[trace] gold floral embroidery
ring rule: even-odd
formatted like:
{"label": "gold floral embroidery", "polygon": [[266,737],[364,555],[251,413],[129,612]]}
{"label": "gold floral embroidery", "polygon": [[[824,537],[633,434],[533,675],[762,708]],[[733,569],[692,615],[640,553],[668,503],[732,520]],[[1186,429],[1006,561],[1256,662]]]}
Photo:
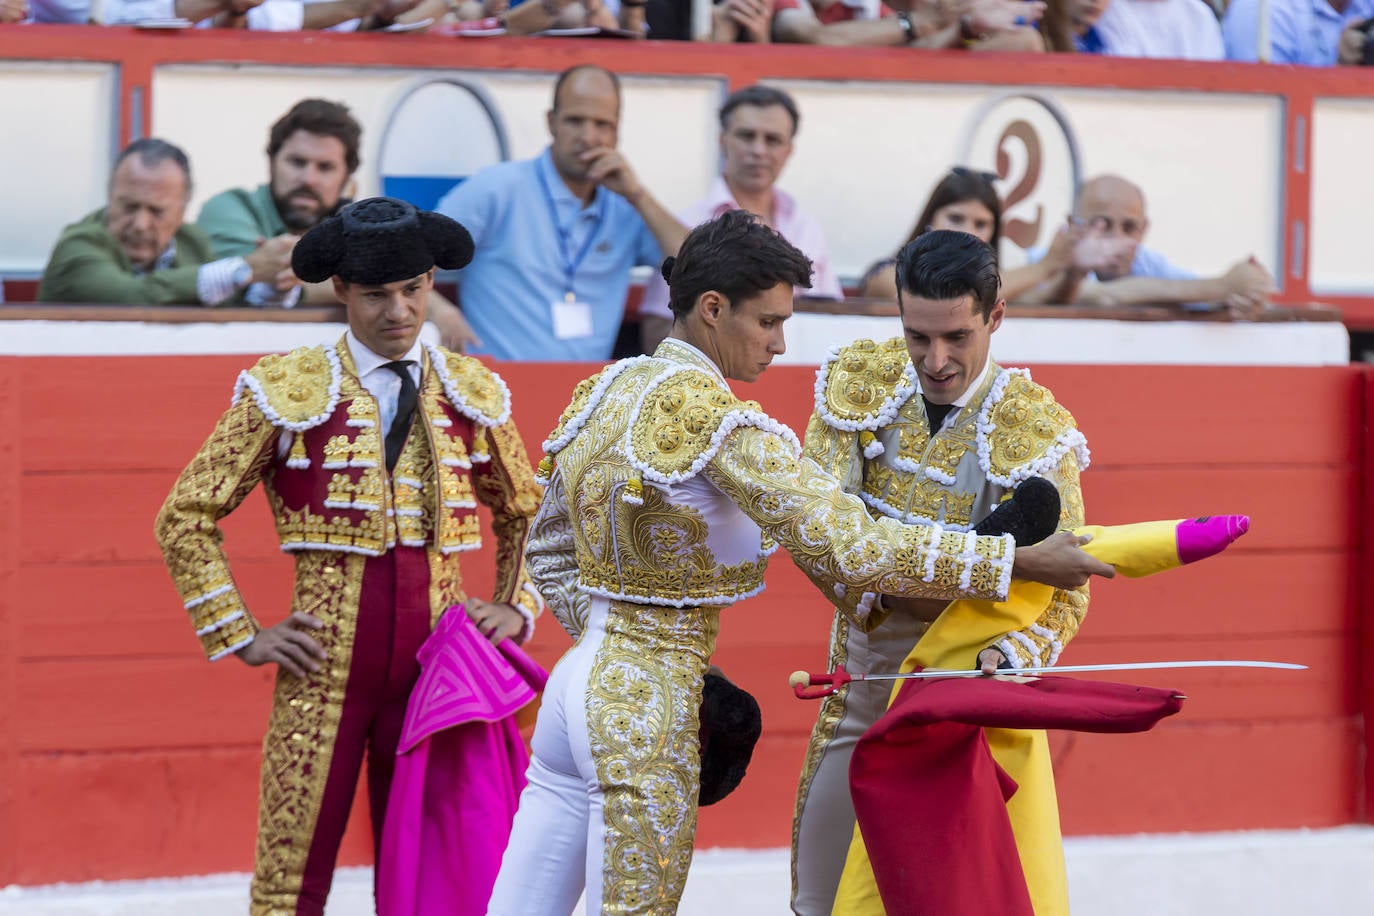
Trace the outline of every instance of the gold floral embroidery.
{"label": "gold floral embroidery", "polygon": [[991,412],[989,419],[994,431],[987,441],[989,452],[989,473],[1003,477],[1049,452],[1062,434],[1076,429],[1076,424],[1069,412],[1052,399],[1048,391],[1022,375],[1012,375],[1007,381],[1004,395]]}
{"label": "gold floral embroidery", "polygon": [[276,354],[263,357],[247,373],[254,381],[263,398],[261,405],[265,414],[276,417],[288,424],[308,423],[326,419],[336,392],[336,373],[326,348],[320,346],[297,349],[286,354]]}
{"label": "gold floral embroidery", "polygon": [[715,644],[719,622],[719,608],[666,609],[613,601],[607,614],[606,633],[589,676],[586,709],[590,746],[604,795],[603,914],[669,916],[676,911],[690,865],[695,828],[700,766],[698,710],[703,680]]}
{"label": "gold floral embroidery", "polygon": [[629,437],[633,455],[666,477],[687,473],[708,448],[727,414],[740,410],[761,413],[759,405],[753,401],[740,402],[709,373],[688,369],[673,375],[647,392]]}
{"label": "gold floral embroidery", "polygon": [[301,679],[279,673],[264,748],[258,834],[251,911],[256,916],[295,913],[311,837],[318,817],[341,715],[353,648],[366,557],[313,550],[297,555],[294,609],[317,617],[325,626],[310,633],[326,651],[326,663],[320,672]]}
{"label": "gold floral embroidery", "polygon": [[824,377],[822,402],[831,415],[841,421],[864,421],[871,417],[902,388],[906,378],[905,371],[910,361],[902,338],[892,338],[881,342],[866,339],[855,341],[822,367]]}
{"label": "gold floral embroidery", "polygon": [[268,422],[250,398],[242,398],[221,417],[209,438],[178,478],[159,513],[155,527],[156,536],[176,588],[190,611],[207,656],[213,658],[251,638],[258,630],[237,590],[221,547],[222,535],[212,523],[235,509],[255,487],[273,460],[278,430]]}

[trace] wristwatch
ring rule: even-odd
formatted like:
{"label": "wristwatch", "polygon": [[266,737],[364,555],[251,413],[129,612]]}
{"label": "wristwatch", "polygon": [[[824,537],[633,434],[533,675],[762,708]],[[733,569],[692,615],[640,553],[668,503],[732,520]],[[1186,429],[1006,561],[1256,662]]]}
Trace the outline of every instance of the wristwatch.
{"label": "wristwatch", "polygon": [[897,12],[896,16],[902,29],[904,35],[904,39],[907,44],[914,42],[918,37],[909,12],[903,10]]}

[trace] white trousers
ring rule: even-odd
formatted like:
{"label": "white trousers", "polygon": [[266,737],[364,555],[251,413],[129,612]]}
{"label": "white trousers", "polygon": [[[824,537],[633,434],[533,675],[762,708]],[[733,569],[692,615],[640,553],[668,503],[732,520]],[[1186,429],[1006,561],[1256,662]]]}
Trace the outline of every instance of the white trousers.
{"label": "white trousers", "polygon": [[589,744],[585,700],[589,674],[604,636],[605,599],[594,602],[584,637],[556,664],[545,690],[532,741],[532,758],[510,838],[488,908],[488,916],[570,916],[585,889],[588,914],[600,913],[604,835],[603,800]]}

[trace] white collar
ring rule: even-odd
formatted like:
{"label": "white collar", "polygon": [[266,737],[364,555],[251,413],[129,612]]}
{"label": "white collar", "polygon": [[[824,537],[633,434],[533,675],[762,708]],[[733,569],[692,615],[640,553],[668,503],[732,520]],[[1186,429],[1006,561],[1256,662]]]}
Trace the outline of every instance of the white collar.
{"label": "white collar", "polygon": [[687,355],[711,370],[717,377],[728,388],[725,378],[718,365],[700,349],[680,338],[667,337],[660,346],[667,344],[687,351]]}
{"label": "white collar", "polygon": [[[361,342],[350,328],[345,335],[345,340],[358,372],[359,379],[387,364],[396,360],[378,354]],[[418,367],[423,368],[423,348],[418,335],[410,350],[399,359],[414,361]]]}
{"label": "white collar", "polygon": [[988,360],[979,376],[971,383],[962,395],[953,402],[953,407],[961,409],[969,403],[973,397],[980,389],[993,364],[990,353]]}

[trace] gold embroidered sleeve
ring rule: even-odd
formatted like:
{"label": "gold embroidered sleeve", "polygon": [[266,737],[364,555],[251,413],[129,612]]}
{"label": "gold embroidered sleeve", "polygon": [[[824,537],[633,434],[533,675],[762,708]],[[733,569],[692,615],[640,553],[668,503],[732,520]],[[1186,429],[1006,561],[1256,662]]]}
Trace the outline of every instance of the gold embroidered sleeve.
{"label": "gold embroidered sleeve", "polygon": [[496,572],[493,602],[514,604],[523,609],[531,620],[543,610],[543,601],[529,579],[524,560],[526,541],[542,495],[542,489],[535,481],[523,443],[512,420],[485,430],[490,454],[490,461],[473,464],[474,489],[478,500],[491,510],[493,531],[496,543]]}
{"label": "gold embroidered sleeve", "polygon": [[826,423],[818,413],[812,413],[806,430],[802,453],[803,458],[810,458],[826,473],[835,478],[846,492],[856,492],[862,484],[863,467],[856,433],[840,431]]}
{"label": "gold embroidered sleeve", "polygon": [[578,573],[573,528],[569,517],[561,473],[555,469],[536,516],[526,552],[526,563],[533,582],[557,621],[573,639],[579,638],[588,617],[590,595],[577,586]]}
{"label": "gold embroidered sleeve", "polygon": [[[1056,590],[1047,609],[1036,622],[1026,629],[1009,634],[996,644],[1016,668],[1055,665],[1064,647],[1076,634],[1086,613],[1089,597],[1088,585],[1073,590]],[[1053,473],[1045,476],[1059,487],[1061,496],[1060,529],[1073,529],[1085,525],[1079,466],[1076,453],[1068,452]]]}
{"label": "gold embroidered sleeve", "polygon": [[859,497],[847,493],[811,459],[797,457],[788,442],[779,435],[756,427],[741,427],[731,432],[704,471],[710,481],[729,497],[772,538],[788,549],[794,561],[845,615],[862,623],[879,593],[950,600],[963,596],[997,600],[1006,596],[1014,552],[1010,538],[986,537],[944,530],[936,526],[904,525],[887,518],[872,519]]}
{"label": "gold embroidered sleeve", "polygon": [[260,628],[246,607],[231,574],[223,549],[219,521],[240,505],[270,466],[278,432],[249,397],[242,397],[220,419],[213,432],[176,481],[157,517],[154,531],[167,566],[208,657],[213,661],[242,647],[254,638]]}

